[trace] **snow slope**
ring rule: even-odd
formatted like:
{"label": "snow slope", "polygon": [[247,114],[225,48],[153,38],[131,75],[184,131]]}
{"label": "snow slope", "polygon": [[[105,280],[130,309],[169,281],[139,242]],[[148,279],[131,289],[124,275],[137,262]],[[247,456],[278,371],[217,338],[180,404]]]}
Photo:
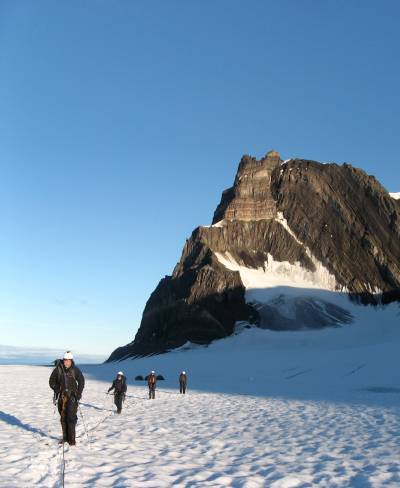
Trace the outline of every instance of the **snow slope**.
{"label": "snow slope", "polygon": [[[397,305],[382,307],[363,306],[350,301],[348,294],[344,291],[335,291],[335,278],[329,274],[328,270],[315,260],[316,270],[312,272],[307,270],[298,263],[275,261],[273,256],[269,255],[264,267],[256,269],[248,268],[237,263],[229,253],[215,253],[219,261],[228,269],[238,271],[246,291],[246,302],[250,303],[259,311],[262,327],[274,328],[285,320],[299,328],[310,328],[307,324],[307,320],[319,326],[320,322],[324,321],[329,325],[347,324],[349,321],[364,325],[378,321],[383,324],[396,322],[400,319],[396,316]],[[304,307],[313,310],[304,320]],[[371,288],[371,292],[376,292],[379,296],[379,291]],[[334,315],[340,318],[336,322]]]}
{"label": "snow slope", "polygon": [[[304,268],[300,262],[278,261],[269,253],[263,266],[257,269],[249,268],[238,262],[234,258],[228,251],[214,253],[220,263],[230,270],[239,272],[241,279],[246,291],[245,295],[246,301],[256,308],[259,314],[261,327],[279,330],[309,329],[340,325],[345,326],[350,322],[365,324],[376,320],[383,322],[398,321],[397,317],[393,315],[393,307],[377,308],[361,306],[350,301],[346,288],[339,286],[335,277],[329,271],[295,235],[292,231],[283,215],[279,212],[276,221],[281,224],[304,249],[307,255],[314,264],[314,272]],[[374,288],[367,282],[366,287],[373,295],[380,296],[381,290]]]}
{"label": "snow slope", "polygon": [[396,199],[400,199],[400,192],[396,192],[398,193],[389,193],[389,194],[392,198],[398,200]]}
{"label": "snow slope", "polygon": [[[82,401],[82,410],[89,433],[89,440],[85,434],[81,417],[78,424],[78,446],[66,449],[65,487],[268,487],[277,488],[300,487],[336,487],[375,488],[400,486],[400,389],[398,352],[400,343],[400,328],[391,321],[383,325],[379,323],[355,324],[341,328],[302,332],[276,332],[238,327],[237,334],[206,347],[189,345],[168,354],[104,365],[83,367],[87,382]],[[51,487],[60,486],[61,449],[55,443],[60,431],[58,416],[53,410],[48,382],[50,368],[22,366],[0,366],[0,486],[9,488],[30,486]],[[119,368],[128,375],[128,399],[121,417],[113,414],[112,398],[104,393]],[[155,401],[149,401],[144,383],[132,381],[136,374],[145,375],[151,368],[165,376],[167,381],[159,382]],[[182,369],[188,371],[189,393],[184,397],[177,392],[177,376]],[[394,306],[390,308],[395,317],[399,310]]]}

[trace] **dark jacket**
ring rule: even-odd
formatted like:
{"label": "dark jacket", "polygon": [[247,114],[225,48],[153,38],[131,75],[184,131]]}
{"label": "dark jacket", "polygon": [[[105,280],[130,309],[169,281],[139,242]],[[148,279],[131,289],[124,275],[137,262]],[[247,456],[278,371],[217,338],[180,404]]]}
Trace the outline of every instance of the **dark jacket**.
{"label": "dark jacket", "polygon": [[184,384],[186,385],[187,381],[187,375],[181,373],[179,377],[179,383]]}
{"label": "dark jacket", "polygon": [[112,385],[108,390],[108,392],[112,391],[114,388],[115,392],[113,393],[126,393],[127,389],[126,381],[125,377],[121,377],[123,378],[120,380],[117,378],[114,380],[113,381]]}
{"label": "dark jacket", "polygon": [[62,361],[59,361],[57,365],[51,374],[49,380],[49,385],[54,391],[56,395],[65,394],[68,396],[74,396],[79,401],[82,395],[82,392],[84,388],[85,382],[83,374],[73,361],[71,367],[66,369]]}
{"label": "dark jacket", "polygon": [[155,388],[156,386],[157,379],[155,374],[150,374],[148,377],[148,384],[149,388]]}

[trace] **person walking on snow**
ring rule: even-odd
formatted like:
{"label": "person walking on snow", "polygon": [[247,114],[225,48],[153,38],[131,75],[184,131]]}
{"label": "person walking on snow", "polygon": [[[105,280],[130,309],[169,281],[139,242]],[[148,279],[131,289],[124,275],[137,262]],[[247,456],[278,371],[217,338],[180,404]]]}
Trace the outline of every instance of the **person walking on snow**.
{"label": "person walking on snow", "polygon": [[60,443],[68,442],[71,446],[75,445],[75,431],[77,420],[77,415],[78,403],[81,398],[85,383],[84,377],[81,371],[75,364],[73,359],[73,355],[70,351],[66,351],[63,356],[63,360],[57,360],[55,368],[50,375],[49,382],[50,387],[54,392],[55,403],[57,400],[63,437]]}
{"label": "person walking on snow", "polygon": [[149,391],[149,399],[155,399],[155,395],[156,383],[157,379],[154,371],[151,371],[151,372],[147,379],[148,383]]}
{"label": "person walking on snow", "polygon": [[125,399],[125,395],[127,390],[126,379],[122,371],[118,371],[116,379],[113,380],[112,386],[108,390],[107,394],[114,389],[114,402],[117,408],[117,414],[120,414],[122,409],[122,404]]}
{"label": "person walking on snow", "polygon": [[182,371],[179,376],[180,393],[185,395],[187,383],[187,376],[185,371]]}

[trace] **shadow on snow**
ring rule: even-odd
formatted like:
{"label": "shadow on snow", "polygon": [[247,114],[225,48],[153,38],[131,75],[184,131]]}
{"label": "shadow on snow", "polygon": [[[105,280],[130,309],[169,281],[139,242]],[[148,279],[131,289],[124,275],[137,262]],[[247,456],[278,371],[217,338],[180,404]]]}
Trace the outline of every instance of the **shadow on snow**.
{"label": "shadow on snow", "polygon": [[0,411],[0,421],[4,422],[10,425],[18,427],[32,433],[40,435],[42,437],[50,438],[53,439],[57,439],[57,437],[52,436],[46,433],[40,429],[32,426],[29,424],[24,423],[16,417],[12,415],[6,413],[2,411]]}

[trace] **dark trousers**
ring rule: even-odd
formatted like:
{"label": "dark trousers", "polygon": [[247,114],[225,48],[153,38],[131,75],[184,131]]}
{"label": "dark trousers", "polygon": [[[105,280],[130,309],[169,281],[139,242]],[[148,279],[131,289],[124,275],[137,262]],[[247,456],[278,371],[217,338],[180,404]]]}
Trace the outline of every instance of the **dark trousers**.
{"label": "dark trousers", "polygon": [[124,397],[124,393],[120,392],[115,392],[114,395],[114,402],[117,408],[117,412],[120,413],[122,409],[122,405]]}
{"label": "dark trousers", "polygon": [[60,414],[60,420],[62,428],[63,438],[64,441],[74,445],[75,442],[75,429],[77,421],[77,415],[78,403],[73,396],[68,398],[60,396],[58,403],[58,410]]}
{"label": "dark trousers", "polygon": [[180,392],[181,394],[185,394],[186,390],[186,383],[184,382],[180,382]]}
{"label": "dark trousers", "polygon": [[155,399],[155,385],[149,385],[149,399]]}

